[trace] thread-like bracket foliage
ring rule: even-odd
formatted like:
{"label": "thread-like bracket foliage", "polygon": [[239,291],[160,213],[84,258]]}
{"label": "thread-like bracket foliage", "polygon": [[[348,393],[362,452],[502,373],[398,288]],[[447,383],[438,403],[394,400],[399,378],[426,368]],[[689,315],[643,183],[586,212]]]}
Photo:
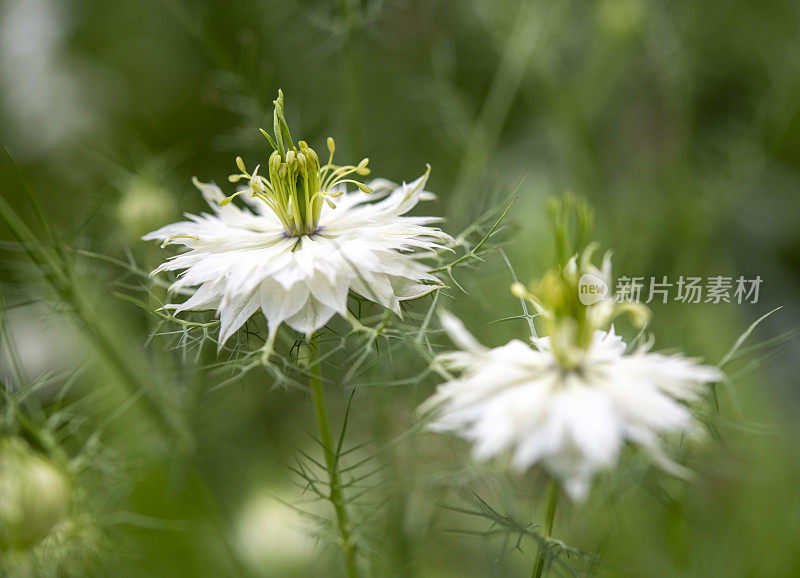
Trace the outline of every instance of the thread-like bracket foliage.
{"label": "thread-like bracket foliage", "polygon": [[533,541],[537,549],[543,552],[547,566],[557,566],[560,571],[572,576],[577,576],[581,574],[575,563],[570,563],[566,558],[575,558],[581,561],[583,567],[596,566],[602,563],[596,555],[567,545],[562,541],[544,537],[536,529],[535,522],[518,520],[511,512],[503,513],[493,506],[474,489],[469,489],[468,499],[473,503],[473,507],[449,505],[441,505],[442,508],[459,514],[486,520],[489,526],[484,530],[449,529],[450,533],[474,536],[486,539],[493,538],[502,538],[502,557],[516,551],[523,552],[525,541]]}
{"label": "thread-like bracket foliage", "polygon": [[[518,198],[516,196],[506,207],[487,232],[483,234],[476,244],[462,255],[450,262],[442,265],[432,270],[432,273],[445,273],[462,292],[467,293],[466,289],[458,282],[454,276],[453,272],[457,267],[471,265],[473,261],[484,262],[483,256],[491,249],[486,245],[492,237],[497,232],[506,216],[509,212]],[[457,238],[458,244],[464,246],[468,237],[474,233],[481,231],[482,225],[489,217],[497,212],[493,209],[485,214],[459,234]]]}

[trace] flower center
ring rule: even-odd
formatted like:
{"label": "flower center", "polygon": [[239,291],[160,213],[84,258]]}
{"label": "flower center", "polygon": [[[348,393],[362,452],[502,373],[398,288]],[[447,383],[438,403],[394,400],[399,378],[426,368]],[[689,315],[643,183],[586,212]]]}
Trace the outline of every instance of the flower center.
{"label": "flower center", "polygon": [[518,282],[512,286],[513,294],[530,302],[539,314],[544,330],[550,337],[551,350],[563,371],[579,371],[584,357],[590,346],[596,331],[607,330],[611,322],[620,315],[629,314],[635,326],[644,327],[649,317],[649,309],[637,303],[617,303],[610,294],[594,302],[587,303],[581,300],[581,280],[587,276],[601,281],[608,286],[611,282],[611,271],[610,252],[605,255],[601,269],[592,265],[591,260],[595,245],[591,243],[582,253],[574,256],[561,268],[547,272],[540,281],[527,288]]}
{"label": "flower center", "polygon": [[329,154],[328,162],[321,166],[316,152],[303,140],[294,145],[285,119],[283,107],[283,93],[279,90],[278,97],[274,102],[274,138],[262,129],[262,133],[267,139],[274,150],[268,160],[268,178],[258,174],[259,165],[249,174],[241,157],[237,157],[236,162],[240,172],[229,177],[231,183],[247,179],[250,186],[219,202],[221,206],[227,204],[240,194],[249,192],[251,198],[257,198],[265,202],[281,221],[288,235],[293,236],[311,235],[318,230],[320,216],[325,202],[332,207],[336,207],[332,200],[343,193],[343,183],[353,183],[364,193],[371,193],[373,189],[347,176],[355,174],[361,176],[371,173],[367,166],[369,161],[366,157],[357,165],[333,165],[335,144],[332,138],[327,139]]}

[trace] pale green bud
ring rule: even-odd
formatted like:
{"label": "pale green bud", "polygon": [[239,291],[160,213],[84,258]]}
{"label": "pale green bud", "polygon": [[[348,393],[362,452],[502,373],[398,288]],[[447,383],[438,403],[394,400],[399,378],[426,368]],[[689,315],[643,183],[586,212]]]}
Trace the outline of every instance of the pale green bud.
{"label": "pale green bud", "polygon": [[168,220],[178,210],[173,195],[154,179],[139,175],[133,175],[121,188],[121,197],[116,208],[116,216],[127,239],[132,241],[159,227],[163,222]]}
{"label": "pale green bud", "polygon": [[0,438],[0,543],[7,548],[23,549],[34,545],[50,533],[53,528],[65,519],[70,509],[72,492],[67,475],[45,456],[31,449],[25,442],[18,438]]}

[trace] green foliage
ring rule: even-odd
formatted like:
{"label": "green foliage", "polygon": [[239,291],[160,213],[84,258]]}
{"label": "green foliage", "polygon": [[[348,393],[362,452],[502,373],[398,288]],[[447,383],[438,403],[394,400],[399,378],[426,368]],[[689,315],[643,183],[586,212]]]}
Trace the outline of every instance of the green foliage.
{"label": "green foliage", "polygon": [[[710,2],[455,0],[264,1],[71,2],[65,20],[54,0],[41,0],[60,32],[31,46],[55,83],[27,93],[25,70],[44,70],[16,60],[0,25],[0,142],[11,155],[0,164],[0,384],[0,436],[66,476],[68,511],[0,553],[0,572],[12,576],[299,576],[344,574],[341,531],[332,495],[332,468],[364,576],[528,576],[540,547],[551,575],[787,576],[800,574],[800,466],[795,419],[800,220],[800,82],[795,5],[783,0],[766,6],[735,0],[721,8]],[[663,477],[631,452],[620,469],[599,480],[586,507],[559,503],[553,536],[543,538],[547,483],[539,471],[510,476],[497,464],[476,464],[462,442],[429,434],[415,409],[447,374],[433,359],[451,346],[435,319],[439,306],[455,312],[491,346],[536,334],[537,313],[508,291],[512,283],[527,283],[590,242],[564,214],[554,216],[563,233],[553,243],[545,200],[568,189],[583,195],[594,212],[595,238],[615,251],[615,275],[763,277],[761,300],[756,305],[652,303],[653,320],[645,333],[620,322],[619,331],[636,340],[658,335],[656,345],[717,361],[729,378],[716,386],[702,418],[710,434],[702,445],[676,439],[676,450],[696,475],[692,484]],[[168,277],[148,277],[163,255],[137,236],[203,208],[189,178],[228,174],[237,154],[250,166],[292,145],[288,125],[319,151],[333,134],[344,159],[368,157],[377,174],[400,181],[433,166],[428,187],[439,196],[424,211],[447,218],[443,226],[460,244],[430,261],[448,287],[405,306],[402,319],[362,298],[350,298],[351,320],[335,319],[310,342],[284,326],[268,359],[263,356],[268,330],[259,315],[219,350],[219,323],[210,312],[168,314]],[[332,441],[328,448],[316,431],[309,379],[320,369]],[[263,535],[298,533],[315,537],[256,556],[250,523]],[[248,499],[263,492],[289,508],[259,514]],[[292,99],[284,114],[273,116],[273,98],[281,86]],[[274,126],[275,142],[265,142],[257,128]],[[0,5],[2,19],[23,0],[8,0]]]}

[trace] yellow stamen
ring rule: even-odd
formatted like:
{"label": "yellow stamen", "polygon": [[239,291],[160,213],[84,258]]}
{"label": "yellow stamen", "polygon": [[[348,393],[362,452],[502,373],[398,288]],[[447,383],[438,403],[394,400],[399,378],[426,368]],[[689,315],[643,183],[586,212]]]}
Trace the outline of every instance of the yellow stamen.
{"label": "yellow stamen", "polygon": [[[335,209],[332,199],[341,195],[344,191],[334,187],[347,183],[352,183],[365,193],[372,193],[372,188],[347,176],[354,174],[361,176],[369,174],[368,158],[363,159],[356,165],[333,165],[335,142],[330,136],[326,142],[329,153],[328,162],[322,167],[316,152],[304,141],[298,141],[296,147],[292,141],[283,111],[283,95],[281,90],[275,102],[274,125],[275,139],[262,129],[261,130],[274,149],[266,166],[267,176],[258,175],[259,165],[251,174],[247,172],[243,159],[236,156],[236,164],[240,172],[229,177],[230,183],[248,179],[251,198],[257,198],[265,202],[281,221],[287,233],[292,236],[311,235],[317,231],[324,202]],[[220,206],[228,205],[244,189],[221,201]]]}

